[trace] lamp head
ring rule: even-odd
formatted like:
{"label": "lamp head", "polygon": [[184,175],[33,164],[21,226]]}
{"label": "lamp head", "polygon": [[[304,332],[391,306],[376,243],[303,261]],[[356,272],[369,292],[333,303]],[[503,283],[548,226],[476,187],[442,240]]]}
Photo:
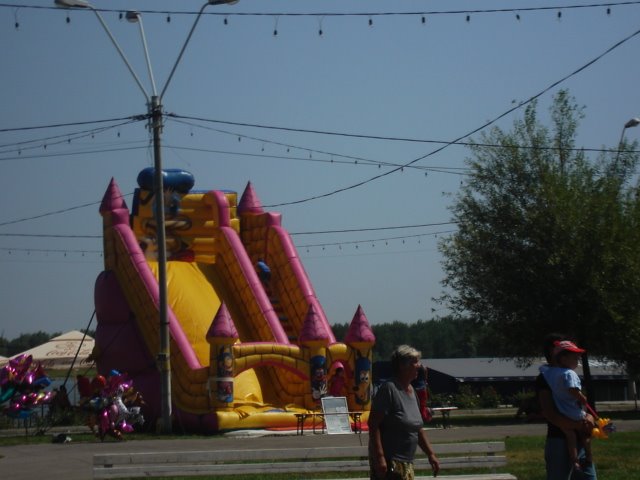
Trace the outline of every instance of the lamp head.
{"label": "lamp head", "polygon": [[227,4],[232,5],[238,3],[239,0],[208,0],[209,5],[216,5]]}
{"label": "lamp head", "polygon": [[636,117],[631,119],[624,125],[625,130],[627,128],[629,128],[634,127],[640,125],[640,118]]}
{"label": "lamp head", "polygon": [[125,15],[126,20],[132,23],[137,23],[140,19],[140,13],[136,11],[127,11]]}
{"label": "lamp head", "polygon": [[54,4],[59,7],[66,8],[89,8],[90,4],[84,0],[54,0]]}

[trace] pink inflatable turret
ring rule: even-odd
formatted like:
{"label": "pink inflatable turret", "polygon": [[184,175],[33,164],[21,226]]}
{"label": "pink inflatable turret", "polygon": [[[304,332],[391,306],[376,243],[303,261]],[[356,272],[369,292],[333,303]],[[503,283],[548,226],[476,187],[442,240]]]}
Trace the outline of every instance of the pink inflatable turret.
{"label": "pink inflatable turret", "polygon": [[354,365],[353,389],[355,396],[350,398],[354,403],[348,406],[353,410],[362,410],[369,405],[371,398],[372,391],[371,387],[372,371],[372,349],[375,342],[375,337],[364,312],[359,304],[350,325],[344,341],[355,353]]}
{"label": "pink inflatable turret", "polygon": [[[219,308],[206,335],[206,340],[210,344],[209,391],[210,401],[219,408],[226,409],[231,409],[233,404],[234,361],[233,350],[233,344],[238,340],[239,336],[230,314],[225,304],[223,302]],[[215,384],[215,390],[212,389]]]}

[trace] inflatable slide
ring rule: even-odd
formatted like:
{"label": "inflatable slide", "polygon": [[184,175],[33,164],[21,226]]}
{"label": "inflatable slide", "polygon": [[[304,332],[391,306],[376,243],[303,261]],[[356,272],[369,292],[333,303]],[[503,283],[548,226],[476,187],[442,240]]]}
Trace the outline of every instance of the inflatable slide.
{"label": "inflatable slide", "polygon": [[[337,366],[343,367],[347,379],[344,391],[350,411],[369,412],[371,392],[371,359],[375,338],[362,309],[358,307],[343,342],[337,342],[289,235],[281,225],[281,214],[265,212],[250,182],[239,200],[236,191],[193,191],[193,175],[182,170],[163,170],[167,266],[167,285],[173,425],[181,431],[209,433],[237,429],[296,428],[296,414],[320,409],[320,399],[327,394],[327,380]],[[105,269],[96,280],[95,299],[97,321],[95,355],[100,375],[114,370],[127,373],[145,398],[144,417],[153,421],[160,416],[160,378],[156,360],[160,345],[156,234],[152,167],[141,171],[130,212],[115,181],[111,180],[99,209],[103,219]]]}

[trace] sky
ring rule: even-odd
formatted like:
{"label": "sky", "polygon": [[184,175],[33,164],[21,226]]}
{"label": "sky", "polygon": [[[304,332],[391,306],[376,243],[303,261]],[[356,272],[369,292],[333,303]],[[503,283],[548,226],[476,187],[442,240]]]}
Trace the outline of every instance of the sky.
{"label": "sky", "polygon": [[622,133],[631,141],[640,137],[640,129],[622,129],[628,119],[639,116],[640,1],[577,8],[593,1],[548,2],[531,0],[473,1],[240,0],[236,5],[207,6],[168,85],[169,76],[202,3],[194,0],[93,0],[147,94],[143,93],[92,11],[54,9],[53,1],[29,0],[0,5],[0,199],[0,335],[10,339],[40,330],[51,333],[95,327],[93,297],[94,281],[103,268],[99,203],[112,177],[117,182],[129,207],[139,171],[154,164],[150,135],[144,122],[131,120],[147,111],[147,97],[153,92],[138,26],[118,17],[127,10],[140,10],[155,84],[165,111],[176,115],[166,119],[162,134],[162,166],[187,170],[195,176],[195,188],[242,191],[250,180],[267,210],[281,213],[330,323],[348,323],[360,304],[371,324],[428,320],[448,314],[446,306],[433,299],[441,295],[443,274],[438,243],[455,229],[450,211],[471,154],[464,145],[446,145],[456,139],[479,139],[479,127],[509,129],[523,113],[522,103],[537,95],[541,121],[547,121],[550,102],[560,88],[566,88],[585,109],[576,144],[586,148],[616,148]]}

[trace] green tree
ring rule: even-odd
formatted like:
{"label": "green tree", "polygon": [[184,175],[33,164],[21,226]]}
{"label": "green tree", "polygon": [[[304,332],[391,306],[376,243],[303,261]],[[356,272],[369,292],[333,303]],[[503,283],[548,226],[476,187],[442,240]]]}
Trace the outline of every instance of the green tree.
{"label": "green tree", "polygon": [[58,333],[50,334],[43,331],[38,331],[38,332],[26,334],[22,334],[8,343],[7,347],[9,356],[12,356],[47,342],[49,340],[55,336],[61,335]]}
{"label": "green tree", "polygon": [[[551,129],[546,128],[538,121],[535,101],[528,106],[522,119],[516,121],[510,133],[495,127],[472,147],[471,174],[463,184],[452,206],[453,217],[458,222],[458,231],[440,243],[445,274],[443,283],[448,293],[441,298],[457,315],[470,317],[479,325],[487,327],[497,353],[522,358],[541,354],[542,339],[548,332],[559,331],[572,335],[594,355],[604,355],[626,363],[632,368],[640,350],[640,279],[638,230],[640,215],[636,185],[631,185],[638,160],[636,145],[623,145],[591,162],[583,151],[575,148],[575,135],[584,111],[565,90],[555,96],[551,111]],[[583,357],[588,378],[588,359]]]}

